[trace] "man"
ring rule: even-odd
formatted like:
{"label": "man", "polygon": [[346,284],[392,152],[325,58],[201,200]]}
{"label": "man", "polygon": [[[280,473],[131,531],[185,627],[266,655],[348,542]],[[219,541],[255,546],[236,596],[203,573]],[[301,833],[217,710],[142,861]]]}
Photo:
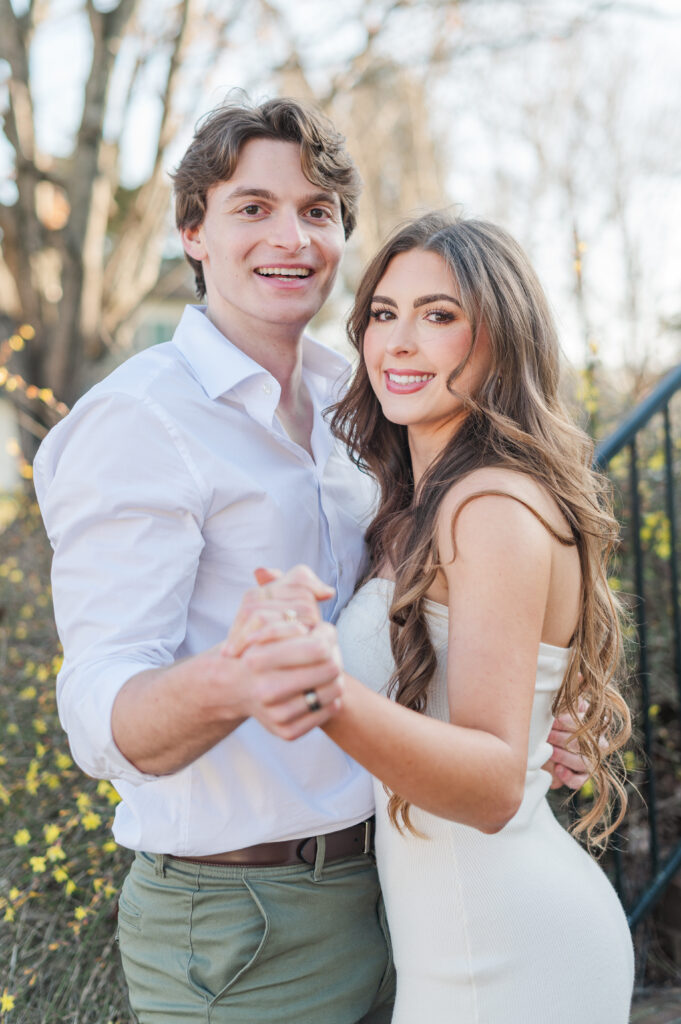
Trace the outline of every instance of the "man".
{"label": "man", "polygon": [[[393,978],[376,874],[370,854],[371,787],[366,774],[315,727],[327,720],[341,697],[337,665],[325,659],[324,628],[304,588],[288,582],[275,595],[303,625],[291,670],[271,671],[265,648],[235,659],[223,643],[256,566],[308,564],[336,589],[316,588],[330,619],[351,595],[363,558],[362,534],[373,496],[371,482],[353,467],[329,435],[321,413],[332,402],[346,362],[304,336],[304,329],[330,293],[346,239],[354,225],[360,180],[337,132],[321,115],[290,100],[274,100],[254,108],[233,104],[215,110],[200,126],[175,175],[177,223],[206,308],[188,307],[171,342],[135,356],[87,394],[47,439],[35,463],[36,489],[53,547],[53,599],[66,657],[58,686],[60,716],[77,762],[89,775],[113,779],[122,797],[113,827],[116,840],[137,853],[119,901],[119,939],[132,1006],[141,1022],[380,1022],[390,1020]],[[290,745],[267,730],[284,722]]]}

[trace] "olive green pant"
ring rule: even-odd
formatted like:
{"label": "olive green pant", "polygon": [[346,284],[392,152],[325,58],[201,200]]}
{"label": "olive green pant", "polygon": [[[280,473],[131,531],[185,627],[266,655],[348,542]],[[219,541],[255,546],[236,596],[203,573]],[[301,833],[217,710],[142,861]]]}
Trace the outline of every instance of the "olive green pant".
{"label": "olive green pant", "polygon": [[394,971],[374,860],[364,855],[323,864],[323,849],[314,866],[250,867],[188,863],[173,858],[138,853],[123,886],[119,903],[118,938],[132,1008],[140,1024],[343,1024],[390,1024],[394,994]]}

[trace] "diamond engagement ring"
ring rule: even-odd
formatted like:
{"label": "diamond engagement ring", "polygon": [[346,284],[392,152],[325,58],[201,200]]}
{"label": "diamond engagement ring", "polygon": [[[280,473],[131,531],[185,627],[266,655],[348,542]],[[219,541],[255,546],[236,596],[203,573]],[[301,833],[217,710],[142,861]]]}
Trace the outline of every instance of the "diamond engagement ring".
{"label": "diamond engagement ring", "polygon": [[286,621],[294,621],[297,617],[297,612],[292,608],[288,608],[283,611],[283,616]]}
{"label": "diamond engagement ring", "polygon": [[309,689],[303,693],[307,706],[310,712],[315,712],[320,710],[322,706],[319,700],[317,693],[315,689]]}

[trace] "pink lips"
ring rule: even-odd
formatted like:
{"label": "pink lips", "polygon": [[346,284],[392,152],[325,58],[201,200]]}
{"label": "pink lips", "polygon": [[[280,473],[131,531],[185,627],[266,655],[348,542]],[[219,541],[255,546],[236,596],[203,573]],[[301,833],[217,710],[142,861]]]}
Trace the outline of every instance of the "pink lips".
{"label": "pink lips", "polygon": [[415,393],[423,389],[434,377],[429,375],[426,380],[421,379],[405,383],[401,383],[395,380],[391,380],[389,374],[396,375],[400,377],[417,377],[421,378],[425,375],[417,371],[403,370],[392,370],[384,371],[384,376],[386,388],[391,393],[404,395]]}

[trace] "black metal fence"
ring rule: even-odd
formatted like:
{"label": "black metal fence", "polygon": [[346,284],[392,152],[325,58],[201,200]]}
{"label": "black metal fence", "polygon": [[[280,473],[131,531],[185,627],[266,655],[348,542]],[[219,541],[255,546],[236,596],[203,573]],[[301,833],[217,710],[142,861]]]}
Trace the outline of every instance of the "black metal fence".
{"label": "black metal fence", "polygon": [[628,638],[634,685],[628,690],[635,723],[635,741],[627,756],[634,784],[627,816],[612,846],[611,861],[614,880],[624,904],[632,931],[658,903],[675,873],[681,868],[681,626],[679,608],[678,528],[681,522],[675,468],[681,461],[681,441],[674,433],[675,397],[681,389],[681,364],[667,375],[654,390],[596,450],[595,465],[612,477],[615,488],[616,512],[623,525],[622,541],[612,584],[623,592],[632,614],[633,625]]}

